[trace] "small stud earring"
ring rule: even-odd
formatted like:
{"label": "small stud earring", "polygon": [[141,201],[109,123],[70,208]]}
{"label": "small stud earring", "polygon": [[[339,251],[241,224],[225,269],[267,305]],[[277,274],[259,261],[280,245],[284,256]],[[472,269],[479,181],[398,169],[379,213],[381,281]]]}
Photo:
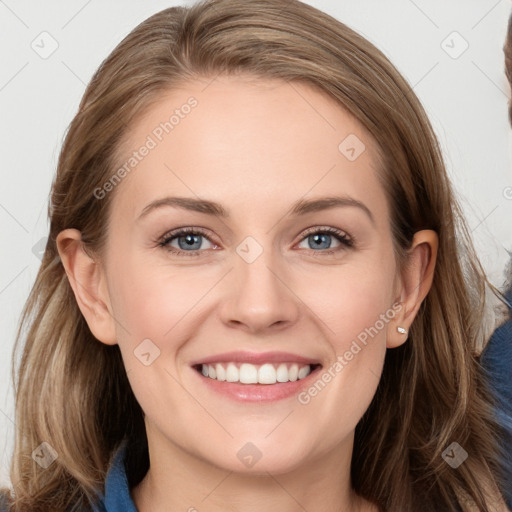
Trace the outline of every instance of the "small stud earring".
{"label": "small stud earring", "polygon": [[397,329],[398,332],[402,334],[407,334],[407,330],[404,328],[400,326],[398,326]]}

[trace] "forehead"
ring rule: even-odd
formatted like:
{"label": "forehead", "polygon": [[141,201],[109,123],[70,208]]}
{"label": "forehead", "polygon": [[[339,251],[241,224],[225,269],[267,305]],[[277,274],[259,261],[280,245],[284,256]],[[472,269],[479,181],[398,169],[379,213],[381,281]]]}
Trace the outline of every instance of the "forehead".
{"label": "forehead", "polygon": [[148,202],[169,195],[206,198],[227,205],[231,211],[256,212],[260,208],[280,210],[302,197],[341,193],[371,202],[384,215],[386,208],[382,188],[378,179],[379,165],[375,143],[360,123],[332,98],[307,84],[242,77],[218,77],[213,80],[191,81],[161,95],[130,128],[121,147],[117,168],[124,167],[122,182],[116,187],[115,201],[125,217],[135,218]]}

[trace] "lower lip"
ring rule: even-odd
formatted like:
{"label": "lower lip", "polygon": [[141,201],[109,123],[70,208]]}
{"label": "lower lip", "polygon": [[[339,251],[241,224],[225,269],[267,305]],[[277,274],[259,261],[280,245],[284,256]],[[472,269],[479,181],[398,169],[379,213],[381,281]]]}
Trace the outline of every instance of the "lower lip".
{"label": "lower lip", "polygon": [[216,392],[232,399],[244,402],[270,402],[285,399],[298,394],[301,389],[309,386],[316,377],[321,367],[317,366],[309,375],[302,379],[295,381],[290,381],[285,383],[267,384],[244,384],[237,382],[220,381],[204,376],[193,368],[194,373],[200,378],[202,382],[212,390]]}

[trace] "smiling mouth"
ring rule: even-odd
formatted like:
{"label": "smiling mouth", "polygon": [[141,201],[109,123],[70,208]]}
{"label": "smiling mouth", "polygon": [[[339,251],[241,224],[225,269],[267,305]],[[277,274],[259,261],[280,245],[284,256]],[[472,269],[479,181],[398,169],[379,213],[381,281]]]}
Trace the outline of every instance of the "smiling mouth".
{"label": "smiling mouth", "polygon": [[321,368],[321,364],[283,363],[266,363],[259,365],[249,363],[231,362],[222,362],[224,363],[202,364],[193,365],[193,368],[204,377],[223,382],[243,384],[257,384],[268,385],[292,382],[303,379],[318,368]]}

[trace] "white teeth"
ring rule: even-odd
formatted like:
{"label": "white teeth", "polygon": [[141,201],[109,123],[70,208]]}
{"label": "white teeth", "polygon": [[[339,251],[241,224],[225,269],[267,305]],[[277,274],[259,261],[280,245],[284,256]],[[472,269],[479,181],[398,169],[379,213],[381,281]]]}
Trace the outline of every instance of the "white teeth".
{"label": "white teeth", "polygon": [[311,371],[311,365],[300,365],[296,363],[289,364],[283,363],[276,365],[270,363],[266,363],[262,365],[255,365],[248,363],[238,364],[231,362],[229,363],[217,363],[214,365],[203,364],[201,370],[203,376],[221,381],[234,382],[239,382],[245,384],[270,384],[291,382],[305,378]]}
{"label": "white teeth", "polygon": [[309,368],[307,367],[301,367],[298,371],[298,378],[299,380],[304,378],[305,377],[309,374]]}
{"label": "white teeth", "polygon": [[239,371],[237,367],[233,364],[229,363],[226,370],[226,381],[231,382],[238,382],[239,380]]}
{"label": "white teeth", "polygon": [[241,383],[249,384],[258,383],[258,369],[252,364],[245,363],[241,365],[239,371],[239,379]]}
{"label": "white teeth", "polygon": [[226,372],[224,368],[221,364],[216,364],[215,368],[216,372],[216,376],[217,380],[221,381],[225,381],[226,379]]}
{"label": "white teeth", "polygon": [[281,363],[277,369],[277,381],[280,382],[288,382],[288,370],[286,364],[282,364]]}
{"label": "white teeth", "polygon": [[276,383],[276,370],[272,364],[263,364],[258,371],[258,382],[262,384],[272,384]]}

